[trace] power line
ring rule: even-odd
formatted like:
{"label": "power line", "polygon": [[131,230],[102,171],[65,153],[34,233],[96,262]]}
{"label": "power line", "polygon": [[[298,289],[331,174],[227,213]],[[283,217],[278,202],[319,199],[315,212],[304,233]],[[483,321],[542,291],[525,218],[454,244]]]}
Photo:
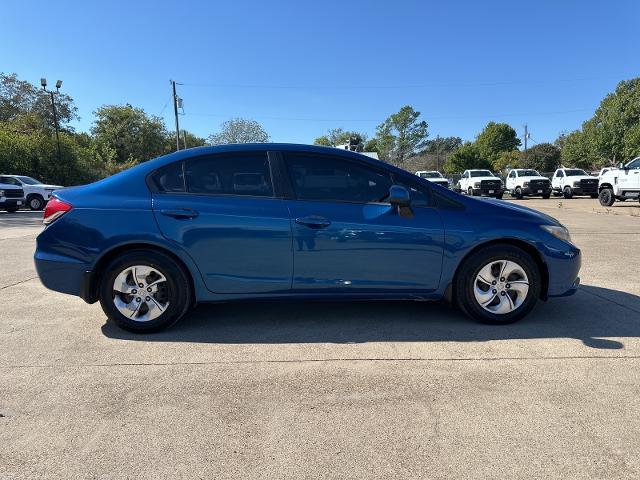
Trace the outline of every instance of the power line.
{"label": "power line", "polygon": [[179,85],[194,87],[215,88],[271,89],[321,89],[325,90],[354,89],[411,89],[434,88],[477,87],[519,85],[549,84],[560,83],[571,83],[595,80],[616,78],[633,77],[638,76],[637,72],[632,74],[624,74],[600,76],[557,79],[525,80],[489,81],[485,82],[442,82],[411,84],[366,85],[350,85],[290,84],[252,84],[230,83],[212,83],[188,82],[180,83]]}
{"label": "power line", "polygon": [[[271,120],[299,121],[322,122],[380,122],[382,119],[326,118],[298,117],[286,117],[262,115],[244,115],[232,114],[228,115],[199,112],[191,112],[184,115],[226,118],[231,118],[241,116],[246,116],[251,118]],[[439,116],[425,116],[430,120],[459,119],[484,118],[520,117],[556,115],[589,111],[593,111],[593,108],[578,109],[542,112],[516,113],[492,114],[449,115]]]}

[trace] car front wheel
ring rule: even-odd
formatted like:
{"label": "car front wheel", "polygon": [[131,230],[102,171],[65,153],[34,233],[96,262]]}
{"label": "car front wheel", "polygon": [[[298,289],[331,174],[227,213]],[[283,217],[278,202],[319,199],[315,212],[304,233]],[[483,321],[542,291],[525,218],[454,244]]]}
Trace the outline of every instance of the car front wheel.
{"label": "car front wheel", "polygon": [[108,265],[102,278],[99,295],[102,308],[108,318],[125,330],[142,333],[157,331],[169,327],[180,319],[186,312],[191,303],[191,289],[187,274],[182,266],[171,257],[163,253],[150,250],[134,250],[116,258]]}
{"label": "car front wheel", "polygon": [[565,199],[571,199],[573,195],[572,190],[571,188],[567,186],[568,187],[564,187],[563,191],[563,195]]}
{"label": "car front wheel", "polygon": [[539,269],[529,254],[518,248],[510,245],[497,245],[484,248],[473,254],[466,260],[457,274],[455,288],[457,304],[467,315],[484,323],[493,324],[506,324],[514,322],[522,318],[533,309],[539,297],[542,282]]}
{"label": "car front wheel", "polygon": [[609,207],[613,205],[615,201],[615,197],[613,194],[613,190],[609,188],[603,188],[600,193],[599,196],[599,202],[602,206]]}

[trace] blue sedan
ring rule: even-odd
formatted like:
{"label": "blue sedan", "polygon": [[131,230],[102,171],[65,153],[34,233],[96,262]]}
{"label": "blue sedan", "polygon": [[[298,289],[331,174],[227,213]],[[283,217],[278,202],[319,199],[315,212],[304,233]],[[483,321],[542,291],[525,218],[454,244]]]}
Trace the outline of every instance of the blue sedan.
{"label": "blue sedan", "polygon": [[98,182],[56,192],[44,211],[45,230],[38,236],[35,261],[39,277],[46,288],[82,297],[88,303],[100,302],[106,316],[122,328],[138,332],[156,331],[177,322],[195,303],[275,299],[303,300],[334,299],[354,300],[379,299],[448,300],[472,318],[488,323],[503,324],[518,320],[531,311],[538,299],[574,294],[578,286],[581,256],[565,228],[550,216],[498,200],[464,197],[395,167],[352,152],[323,147],[283,144],[244,144],[190,149],[160,157]]}

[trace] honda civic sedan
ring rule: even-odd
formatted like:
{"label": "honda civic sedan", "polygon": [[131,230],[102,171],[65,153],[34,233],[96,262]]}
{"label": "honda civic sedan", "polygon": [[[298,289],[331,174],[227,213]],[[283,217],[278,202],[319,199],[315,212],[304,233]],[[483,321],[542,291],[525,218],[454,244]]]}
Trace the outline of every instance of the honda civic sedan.
{"label": "honda civic sedan", "polygon": [[124,329],[139,332],[156,331],[174,324],[197,302],[220,302],[271,299],[302,301],[325,299],[354,300],[397,299],[448,301],[473,318],[486,323],[505,324],[520,319],[532,310],[538,299],[574,294],[579,284],[580,250],[573,244],[566,228],[550,216],[500,200],[465,197],[393,166],[353,152],[323,147],[283,144],[244,144],[189,149],[151,160],[96,183],[55,192],[44,213],[45,230],[38,236],[35,259],[38,275],[46,288],[80,297],[90,304],[99,301],[107,317]]}

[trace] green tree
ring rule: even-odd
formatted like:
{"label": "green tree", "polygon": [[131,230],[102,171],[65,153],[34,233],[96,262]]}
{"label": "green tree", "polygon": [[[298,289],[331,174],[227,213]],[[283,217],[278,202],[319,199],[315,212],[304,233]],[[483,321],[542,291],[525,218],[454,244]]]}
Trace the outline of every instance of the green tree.
{"label": "green tree", "polygon": [[492,167],[493,171],[498,172],[506,172],[506,170],[513,168],[518,168],[522,166],[521,161],[521,153],[517,150],[513,150],[509,151],[505,151],[501,152],[498,156],[492,163]]}
{"label": "green tree", "polygon": [[440,137],[425,141],[425,147],[421,153],[431,153],[443,155],[446,155],[454,151],[458,148],[463,145],[462,139],[459,137],[449,136],[451,137]]}
{"label": "green tree", "polygon": [[443,166],[443,171],[449,174],[456,174],[468,169],[490,169],[494,166],[486,158],[482,156],[479,149],[475,143],[467,142],[457,149],[448,157]]}
{"label": "green tree", "polygon": [[126,105],[106,105],[99,108],[95,113],[96,119],[91,130],[97,145],[97,152],[104,152],[110,149],[115,153],[115,158],[102,158],[105,162],[112,160],[118,164],[137,163],[151,159],[164,153],[166,139],[168,134],[162,119],[156,116],[148,115],[142,108],[135,108],[128,104]]}
{"label": "green tree", "polygon": [[[192,133],[186,130],[180,130],[180,149],[190,148],[203,146],[207,145],[207,140]],[[168,153],[176,151],[176,144],[175,131],[169,131],[166,138],[165,145],[164,149],[165,153]]]}
{"label": "green tree", "polygon": [[233,118],[222,123],[220,132],[210,135],[209,139],[209,143],[213,145],[224,144],[251,143],[263,143],[269,141],[269,135],[257,121],[249,119],[239,118]]}
{"label": "green tree", "polygon": [[590,168],[593,163],[590,157],[590,148],[588,140],[585,133],[580,130],[576,130],[568,134],[563,134],[562,138],[558,143],[562,144],[561,153],[561,161],[562,165],[569,167]]}
{"label": "green tree", "polygon": [[[17,74],[7,74],[0,72],[0,122],[9,122],[17,120],[21,116],[30,114],[32,121],[36,118],[39,128],[53,129],[55,125],[53,115],[50,95],[34,85],[26,81],[18,79]],[[72,98],[64,93],[55,93],[54,97],[59,127],[64,130],[72,130],[68,124],[72,121],[78,119],[76,107]]]}
{"label": "green tree", "polygon": [[334,147],[346,144],[353,140],[356,151],[363,151],[368,138],[366,134],[355,131],[346,131],[341,128],[335,128],[330,130],[329,130],[327,134],[316,138],[314,141],[314,145],[328,146],[332,146]]}
{"label": "green tree", "polygon": [[376,136],[376,141],[379,153],[382,159],[389,162],[400,165],[408,158],[414,155],[425,146],[428,135],[428,125],[426,121],[419,121],[420,112],[416,111],[410,106],[401,107],[400,111],[390,116],[381,124],[377,127]]}
{"label": "green tree", "polygon": [[509,152],[517,149],[520,144],[516,131],[510,125],[503,123],[489,122],[476,138],[476,144],[481,156],[491,163],[495,162],[502,152]]}
{"label": "green tree", "polygon": [[521,152],[521,166],[525,168],[532,168],[537,170],[540,172],[549,172],[553,171],[560,166],[561,152],[560,148],[550,143],[541,143],[536,145],[535,145],[526,152],[526,157],[524,152]]}

